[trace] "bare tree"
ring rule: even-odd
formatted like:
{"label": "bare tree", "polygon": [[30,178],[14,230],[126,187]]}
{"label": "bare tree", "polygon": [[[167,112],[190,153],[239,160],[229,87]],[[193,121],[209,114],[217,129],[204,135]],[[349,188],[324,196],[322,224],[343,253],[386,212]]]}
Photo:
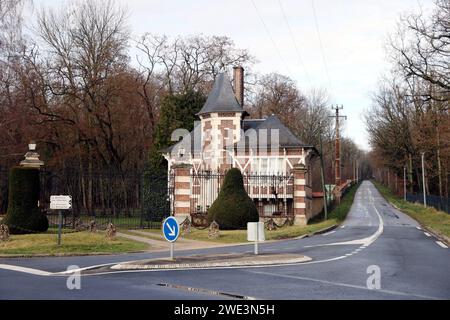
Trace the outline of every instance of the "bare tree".
{"label": "bare tree", "polygon": [[438,100],[448,101],[450,98],[450,2],[447,0],[435,0],[435,7],[434,11],[430,17],[425,17],[422,13],[410,15],[401,19],[396,38],[391,41],[391,47],[394,52],[394,61],[407,78],[412,77],[418,77],[434,85],[437,91],[424,93],[424,96]]}
{"label": "bare tree", "polygon": [[230,38],[222,36],[206,36],[200,35],[170,39],[166,36],[160,36],[149,33],[145,33],[137,42],[137,47],[141,53],[137,58],[142,70],[147,76],[152,75],[157,76],[170,93],[184,93],[190,90],[199,90],[205,93],[210,88],[211,82],[214,78],[222,69],[231,67],[237,65],[241,65],[245,66],[250,65],[254,62],[254,58],[245,50],[236,48],[233,42]]}

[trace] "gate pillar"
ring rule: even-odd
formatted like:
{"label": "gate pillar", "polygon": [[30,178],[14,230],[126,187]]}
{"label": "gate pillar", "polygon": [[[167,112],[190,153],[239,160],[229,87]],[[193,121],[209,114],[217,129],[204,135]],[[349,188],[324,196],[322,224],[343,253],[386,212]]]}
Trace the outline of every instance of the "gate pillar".
{"label": "gate pillar", "polygon": [[306,168],[304,164],[298,164],[293,166],[294,186],[294,203],[293,201],[294,209],[294,225],[306,225],[309,218],[311,214],[311,201],[308,197],[308,192],[310,188],[307,185]]}
{"label": "gate pillar", "polygon": [[190,213],[191,181],[191,173],[192,165],[188,164],[180,164],[172,167],[174,174],[174,215],[180,222],[185,220],[185,218],[190,218]]}

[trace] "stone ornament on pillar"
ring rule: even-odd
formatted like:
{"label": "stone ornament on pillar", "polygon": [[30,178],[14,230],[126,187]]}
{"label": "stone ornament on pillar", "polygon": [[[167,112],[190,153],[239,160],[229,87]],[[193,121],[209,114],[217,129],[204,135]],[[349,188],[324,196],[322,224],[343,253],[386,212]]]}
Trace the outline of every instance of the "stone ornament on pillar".
{"label": "stone ornament on pillar", "polygon": [[36,144],[33,140],[28,144],[29,150],[25,155],[25,159],[20,162],[20,166],[25,167],[34,168],[38,168],[38,169],[44,165],[44,162],[39,159],[39,154],[35,151],[36,149]]}

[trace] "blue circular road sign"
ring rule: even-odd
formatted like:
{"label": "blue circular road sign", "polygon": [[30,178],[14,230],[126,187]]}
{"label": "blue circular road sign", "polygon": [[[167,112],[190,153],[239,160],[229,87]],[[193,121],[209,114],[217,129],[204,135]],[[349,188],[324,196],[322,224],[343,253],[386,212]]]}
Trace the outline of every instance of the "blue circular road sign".
{"label": "blue circular road sign", "polygon": [[163,223],[163,234],[165,238],[168,242],[175,242],[177,239],[179,235],[179,226],[177,221],[173,216],[169,216],[171,217],[166,218]]}

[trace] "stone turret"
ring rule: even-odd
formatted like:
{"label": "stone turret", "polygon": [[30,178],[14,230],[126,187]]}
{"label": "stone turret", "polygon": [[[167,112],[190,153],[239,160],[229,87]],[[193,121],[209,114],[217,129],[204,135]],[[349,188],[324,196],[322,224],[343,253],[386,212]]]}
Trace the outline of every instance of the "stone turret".
{"label": "stone turret", "polygon": [[227,153],[224,149],[240,140],[241,128],[241,121],[246,114],[241,105],[238,101],[231,85],[229,77],[224,73],[220,73],[216,78],[212,89],[203,107],[198,114],[201,120],[202,145],[204,168],[213,171],[222,171],[231,167],[231,161],[226,161],[227,157]]}

